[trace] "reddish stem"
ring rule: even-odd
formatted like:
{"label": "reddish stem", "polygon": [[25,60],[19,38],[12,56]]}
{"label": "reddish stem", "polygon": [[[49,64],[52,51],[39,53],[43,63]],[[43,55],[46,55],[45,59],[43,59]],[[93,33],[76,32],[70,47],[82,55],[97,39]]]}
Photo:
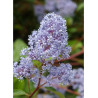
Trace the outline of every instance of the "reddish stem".
{"label": "reddish stem", "polygon": [[80,94],[78,92],[70,90],[71,89],[66,88],[64,89],[68,92],[79,96]]}
{"label": "reddish stem", "polygon": [[29,95],[31,92],[30,91],[30,87],[29,80],[27,77],[27,82],[29,91]]}
{"label": "reddish stem", "polygon": [[79,63],[73,62],[69,64],[73,65],[72,66],[82,65]]}
{"label": "reddish stem", "polygon": [[41,79],[40,77],[39,80],[37,87],[32,93],[29,97],[30,98],[32,97],[39,88],[40,83]]}
{"label": "reddish stem", "polygon": [[66,59],[56,60],[55,63],[61,62],[64,61],[69,60],[78,56],[84,53],[84,48],[83,50],[77,53],[72,55],[68,58]]}
{"label": "reddish stem", "polygon": [[41,78],[42,72],[42,65],[44,64],[41,65],[40,76],[37,87],[32,93],[29,97],[30,98],[31,98],[40,87]]}

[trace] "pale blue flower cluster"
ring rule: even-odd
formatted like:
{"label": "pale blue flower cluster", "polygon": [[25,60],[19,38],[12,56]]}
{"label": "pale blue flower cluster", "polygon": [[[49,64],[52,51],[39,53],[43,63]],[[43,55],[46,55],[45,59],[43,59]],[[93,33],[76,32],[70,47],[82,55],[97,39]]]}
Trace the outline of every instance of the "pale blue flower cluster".
{"label": "pale blue flower cluster", "polygon": [[36,15],[39,22],[43,19],[43,18],[45,14],[45,9],[43,5],[34,5],[34,11],[35,17]]}
{"label": "pale blue flower cluster", "polygon": [[84,70],[81,68],[77,69],[73,69],[73,79],[71,80],[73,89],[78,89],[78,91],[80,94],[81,95],[76,98],[84,98]]}
{"label": "pale blue flower cluster", "polygon": [[75,3],[71,0],[45,0],[45,9],[50,12],[55,12],[55,13],[60,15],[64,17],[72,16],[74,12],[77,7],[76,3]]}
{"label": "pale blue flower cluster", "polygon": [[71,0],[45,0],[45,4],[43,5],[35,5],[34,8],[35,15],[38,17],[38,21],[41,21],[44,15],[48,12],[53,12],[57,14],[63,16],[61,17],[66,17],[73,16],[75,11],[77,7],[76,3]]}
{"label": "pale blue flower cluster", "polygon": [[[66,64],[62,63],[58,65],[60,66],[56,67],[54,64],[53,66],[50,64],[47,65],[42,67],[43,71],[43,74],[42,81],[43,79],[42,83],[43,85],[43,82],[48,82],[43,86],[50,86],[54,87],[60,84],[63,85],[68,85],[73,77],[72,73],[73,75],[72,70],[72,66],[70,64]],[[47,72],[48,70],[48,75],[46,76],[44,76],[44,73]]]}
{"label": "pale blue flower cluster", "polygon": [[24,78],[31,78],[34,76],[31,76],[36,74],[35,70],[39,71],[38,70],[38,69],[33,66],[32,59],[29,57],[23,58],[25,57],[21,57],[19,65],[18,62],[15,62],[13,66],[13,70],[14,76],[15,77],[21,80]]}
{"label": "pale blue flower cluster", "polygon": [[50,60],[49,58],[51,58],[51,62],[52,62],[57,59],[57,60],[61,58],[68,58],[69,56],[70,51],[71,53],[71,49],[67,44],[68,36],[66,28],[66,21],[60,16],[53,13],[50,13],[46,15],[41,22],[38,31],[34,31],[33,30],[32,35],[29,36],[29,45],[30,45],[29,49],[29,53],[28,53],[30,57],[34,60],[38,60],[38,61],[46,63],[47,62]]}
{"label": "pale blue flower cluster", "polygon": [[[40,26],[38,30],[37,31],[33,31],[31,35],[30,35],[28,40],[29,40],[28,44],[29,44],[28,48],[21,50],[21,55],[26,56],[25,58],[23,57],[21,57],[21,59],[19,63],[15,62],[13,67],[14,77],[15,77],[22,80],[24,78],[29,78],[29,80],[33,81],[35,85],[35,88],[37,85],[40,77],[41,79],[41,85],[46,82],[47,83],[43,86],[51,86],[60,84],[65,85],[69,84],[71,80],[73,75],[72,70],[72,66],[69,64],[59,63],[59,65],[57,66],[54,64],[55,60],[59,60],[64,58],[68,58],[71,51],[71,49],[68,45],[67,40],[68,40],[68,36],[66,28],[66,21],[59,15],[57,15],[53,13],[50,13],[45,16],[40,24]],[[35,60],[39,61],[42,65],[41,74],[37,66],[34,65],[34,60]]]}

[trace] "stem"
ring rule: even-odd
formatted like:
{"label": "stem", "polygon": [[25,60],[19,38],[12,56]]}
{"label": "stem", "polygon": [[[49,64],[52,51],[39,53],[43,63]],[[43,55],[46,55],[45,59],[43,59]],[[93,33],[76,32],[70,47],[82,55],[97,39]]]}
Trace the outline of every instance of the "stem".
{"label": "stem", "polygon": [[40,86],[41,78],[39,78],[39,81],[37,87],[32,93],[29,97],[30,98],[33,96],[40,87],[38,86]]}
{"label": "stem", "polygon": [[70,57],[66,59],[56,60],[55,63],[61,62],[64,61],[69,60],[78,56],[84,53],[84,50],[83,50],[79,52],[70,56]]}
{"label": "stem", "polygon": [[[64,87],[56,85],[52,85],[54,86],[58,86],[56,87],[66,90],[68,92],[79,96],[81,94],[77,93],[79,92],[73,91],[67,88],[71,85]],[[44,82],[41,86],[40,84],[40,88],[47,83],[46,81],[45,84]]]}
{"label": "stem", "polygon": [[68,89],[69,86],[72,86],[70,85],[65,87],[61,86],[56,86],[59,88],[61,88],[67,91],[68,92],[79,96],[81,94],[77,92],[72,90]]}
{"label": "stem", "polygon": [[41,85],[39,86],[41,87],[47,83],[46,81],[45,83],[44,83]]}
{"label": "stem", "polygon": [[34,3],[34,4],[38,4],[43,5],[43,3],[38,0],[35,0]]}
{"label": "stem", "polygon": [[71,66],[75,66],[82,65],[82,64],[74,62],[73,62],[69,64],[73,65]]}
{"label": "stem", "polygon": [[33,96],[40,87],[41,78],[42,72],[42,66],[41,64],[40,76],[38,84],[36,88],[29,97],[30,98]]}
{"label": "stem", "polygon": [[29,94],[31,94],[30,89],[30,85],[28,77],[27,79],[28,88],[29,90]]}
{"label": "stem", "polygon": [[71,89],[66,88],[64,89],[68,92],[79,96],[80,94],[78,92],[70,90]]}

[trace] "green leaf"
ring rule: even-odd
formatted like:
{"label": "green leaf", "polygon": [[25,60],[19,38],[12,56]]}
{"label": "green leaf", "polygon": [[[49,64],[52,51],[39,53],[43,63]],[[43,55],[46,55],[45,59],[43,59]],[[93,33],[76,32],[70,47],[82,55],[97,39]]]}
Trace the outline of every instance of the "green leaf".
{"label": "green leaf", "polygon": [[[25,81],[24,85],[25,83],[24,88],[23,90],[27,93],[29,93],[28,84],[26,79],[24,79],[24,83]],[[31,81],[29,81],[30,87],[30,91],[33,92],[35,88],[34,85],[35,84]]]}
{"label": "green leaf", "polygon": [[[13,89],[20,89],[26,92],[26,93],[30,93],[29,92],[28,86],[27,79],[25,79],[21,81],[18,81],[20,80],[14,77],[13,80]],[[30,86],[30,90],[31,92],[35,89],[34,84],[32,81],[29,82]]]}
{"label": "green leaf", "polygon": [[83,46],[82,42],[80,42],[77,40],[70,40],[68,43],[70,47],[71,45],[72,50],[72,53],[75,53],[81,51],[82,46]]}
{"label": "green leaf", "polygon": [[45,77],[49,75],[49,73],[47,69],[43,74]]}
{"label": "green leaf", "polygon": [[27,98],[29,97],[25,95],[22,95],[18,96],[13,96],[13,98]]}
{"label": "green leaf", "polygon": [[52,92],[58,96],[60,98],[65,98],[65,96],[61,93],[55,90],[54,88],[50,87],[46,87],[46,89]]}
{"label": "green leaf", "polygon": [[13,44],[13,61],[16,62],[14,61],[19,61],[20,55],[20,53],[22,49],[27,47],[27,46],[21,39],[17,39]]}
{"label": "green leaf", "polygon": [[77,32],[77,28],[72,27],[67,30],[71,33]]}
{"label": "green leaf", "polygon": [[22,90],[18,89],[14,89],[13,92],[13,96],[17,96],[24,95],[28,96],[28,94]]}
{"label": "green leaf", "polygon": [[73,24],[73,18],[72,17],[68,17],[67,19],[66,17],[67,25],[69,26]]}
{"label": "green leaf", "polygon": [[84,2],[83,2],[79,4],[77,8],[77,11],[79,11],[84,8]]}
{"label": "green leaf", "polygon": [[84,64],[84,60],[82,59],[76,61],[80,63],[83,64]]}
{"label": "green leaf", "polygon": [[72,48],[74,46],[77,41],[78,40],[69,40],[68,42],[68,46],[69,44]]}
{"label": "green leaf", "polygon": [[21,25],[17,24],[15,24],[14,27],[14,29],[21,30],[23,30],[23,27]]}
{"label": "green leaf", "polygon": [[25,80],[21,81],[18,79],[14,77],[13,80],[13,88],[15,89],[19,89],[24,90],[25,85],[25,81],[24,83]]}
{"label": "green leaf", "polygon": [[32,3],[35,1],[33,0],[24,0],[31,3]]}
{"label": "green leaf", "polygon": [[77,95],[67,92],[64,93],[66,94],[64,94],[66,98],[76,98]]}

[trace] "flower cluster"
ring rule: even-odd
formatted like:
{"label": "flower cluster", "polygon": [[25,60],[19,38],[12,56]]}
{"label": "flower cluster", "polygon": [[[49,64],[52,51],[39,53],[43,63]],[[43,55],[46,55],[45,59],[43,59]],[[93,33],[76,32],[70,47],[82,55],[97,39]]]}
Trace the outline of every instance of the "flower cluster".
{"label": "flower cluster", "polygon": [[58,59],[57,60],[61,58],[68,58],[69,56],[70,51],[71,53],[71,49],[67,44],[68,36],[66,28],[66,21],[60,16],[53,13],[49,13],[51,14],[47,14],[43,19],[40,24],[40,26],[38,30],[39,31],[33,31],[32,35],[29,36],[29,43],[28,43],[30,47],[29,46],[29,51],[28,53],[30,57],[34,60],[37,60],[41,62],[48,63],[48,62],[50,59],[53,64],[53,60],[54,60]]}
{"label": "flower cluster", "polygon": [[38,76],[37,73],[38,73],[38,69],[33,66],[32,59],[29,57],[23,58],[25,57],[21,57],[20,63],[18,65],[18,62],[15,62],[13,66],[13,70],[14,76],[15,77],[21,80],[24,78],[29,78],[30,79],[34,76]]}
{"label": "flower cluster", "polygon": [[48,12],[53,12],[64,17],[74,16],[73,15],[73,14],[75,10],[77,7],[76,3],[71,0],[45,0],[45,5],[35,5],[34,8],[35,15],[38,16],[38,21],[41,21],[43,17],[43,15],[47,14],[45,13]]}
{"label": "flower cluster", "polygon": [[[37,31],[33,31],[31,35],[29,37],[28,48],[21,50],[21,56],[24,55],[27,57],[21,57],[19,64],[16,61],[14,64],[13,70],[14,74],[14,78],[15,77],[19,79],[27,78],[35,83],[35,88],[38,84],[40,78],[41,80],[40,86],[54,86],[59,84],[66,85],[70,83],[73,75],[72,70],[72,66],[69,64],[59,63],[58,66],[54,64],[55,60],[59,60],[63,58],[68,58],[71,51],[71,49],[68,45],[67,40],[68,40],[68,36],[66,28],[66,21],[60,16],[53,13],[50,13],[45,16],[40,24],[40,26],[38,30]],[[40,64],[39,67],[35,66],[34,63],[35,60],[41,63],[41,67]],[[40,66],[41,68],[39,69]],[[46,85],[43,85],[44,84]]]}
{"label": "flower cluster", "polygon": [[77,69],[73,69],[73,79],[71,80],[73,89],[78,89],[78,91],[80,94],[81,95],[76,98],[84,98],[84,70],[81,68]]}
{"label": "flower cluster", "polygon": [[45,9],[43,5],[34,5],[34,14],[36,15],[39,22],[42,20],[45,14]]}
{"label": "flower cluster", "polygon": [[[62,63],[57,67],[55,65],[53,66],[50,64],[47,65],[42,67],[43,72],[42,81],[43,83],[43,81],[46,82],[48,82],[43,86],[50,86],[54,87],[59,84],[66,85],[68,85],[72,78],[72,66],[70,64],[66,64]],[[44,73],[49,74],[45,76],[44,77]]]}

